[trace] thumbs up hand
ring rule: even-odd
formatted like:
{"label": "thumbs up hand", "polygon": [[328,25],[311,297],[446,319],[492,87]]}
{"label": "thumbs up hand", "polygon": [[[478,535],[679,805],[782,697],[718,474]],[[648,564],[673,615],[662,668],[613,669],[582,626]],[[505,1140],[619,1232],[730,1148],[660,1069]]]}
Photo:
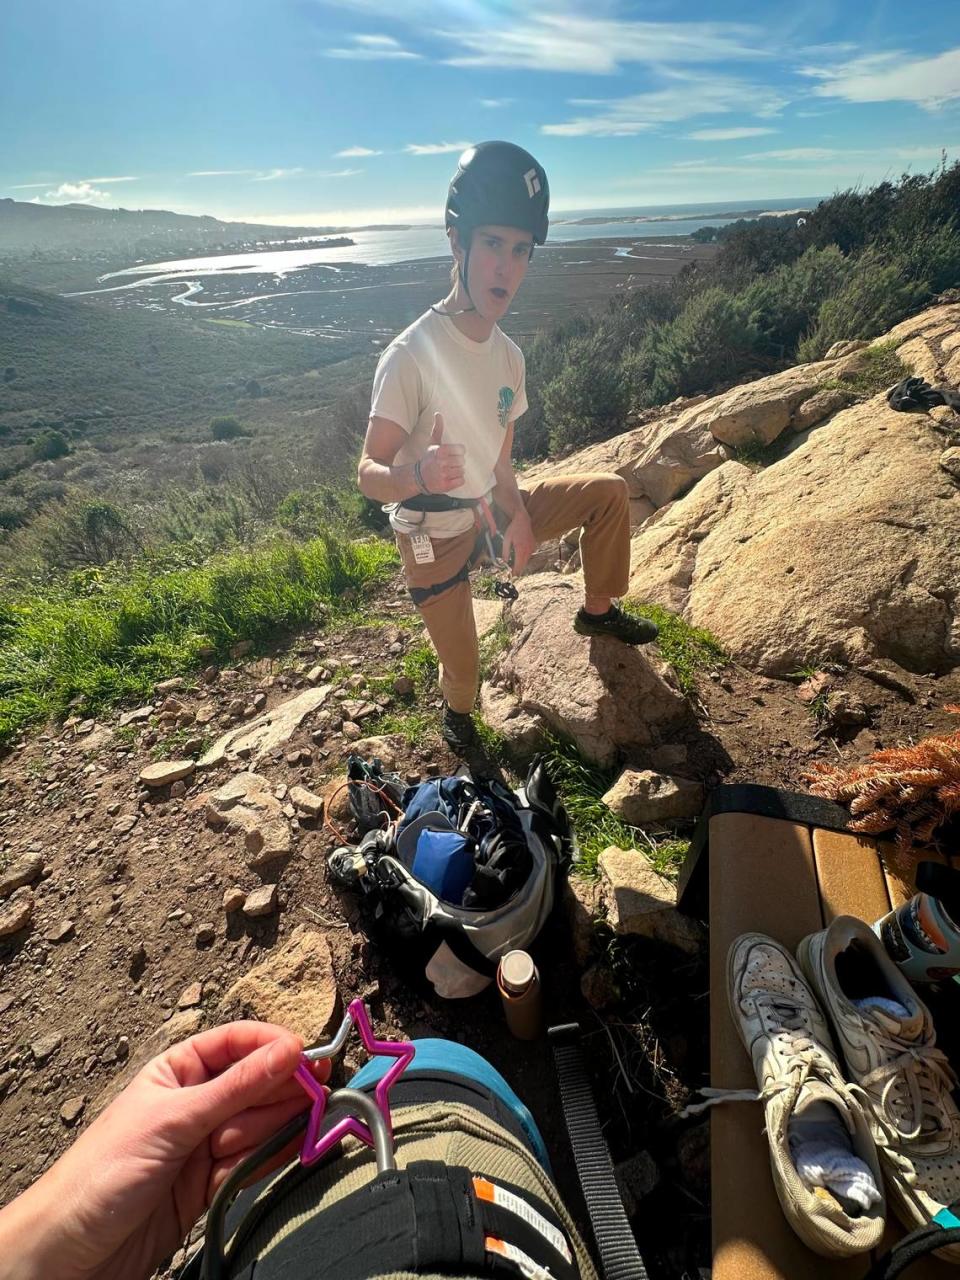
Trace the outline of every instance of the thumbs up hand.
{"label": "thumbs up hand", "polygon": [[464,482],[465,448],[462,444],[443,443],[444,425],[442,415],[436,412],[430,442],[421,462],[421,476],[430,493],[447,493],[462,486]]}

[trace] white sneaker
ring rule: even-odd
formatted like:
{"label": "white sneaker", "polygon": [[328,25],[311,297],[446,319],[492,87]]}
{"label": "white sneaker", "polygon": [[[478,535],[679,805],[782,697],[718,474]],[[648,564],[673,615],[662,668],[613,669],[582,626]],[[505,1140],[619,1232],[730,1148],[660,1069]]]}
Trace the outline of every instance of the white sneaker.
{"label": "white sneaker", "polygon": [[[927,1225],[935,1215],[960,1197],[960,1113],[950,1093],[958,1082],[944,1053],[936,1047],[932,1016],[871,929],[852,917],[837,917],[826,930],[805,938],[798,949],[798,959],[829,1018],[849,1074],[864,1096],[891,1203],[903,1223],[911,1229]],[[960,1245],[937,1252],[951,1261],[960,1261]]]}
{"label": "white sneaker", "polygon": [[[774,1182],[784,1214],[796,1234],[813,1250],[828,1257],[844,1257],[867,1251],[878,1245],[884,1229],[885,1209],[877,1154],[861,1104],[844,1081],[835,1056],[827,1023],[792,956],[778,942],[762,934],[745,934],[733,942],[727,959],[728,993],[732,1015],[754,1066],[759,1088],[758,1098],[763,1102]],[[800,1120],[806,1110],[815,1120],[840,1118],[841,1137],[848,1133],[853,1154],[845,1162],[855,1167],[849,1184],[854,1194],[842,1200],[825,1186],[808,1186],[800,1176],[791,1153],[791,1123]],[[851,1202],[861,1195],[864,1211]]]}

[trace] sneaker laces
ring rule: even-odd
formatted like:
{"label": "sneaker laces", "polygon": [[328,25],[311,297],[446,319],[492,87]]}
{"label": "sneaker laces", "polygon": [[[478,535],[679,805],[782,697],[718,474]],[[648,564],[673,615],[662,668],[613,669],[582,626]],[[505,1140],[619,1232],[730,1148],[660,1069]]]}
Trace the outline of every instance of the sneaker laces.
{"label": "sneaker laces", "polygon": [[890,1058],[861,1079],[860,1085],[864,1091],[880,1086],[879,1102],[870,1094],[870,1106],[883,1131],[883,1144],[923,1141],[934,1142],[952,1138],[953,1127],[944,1095],[948,1097],[958,1081],[945,1053],[932,1044],[905,1044],[876,1029],[873,1035]]}

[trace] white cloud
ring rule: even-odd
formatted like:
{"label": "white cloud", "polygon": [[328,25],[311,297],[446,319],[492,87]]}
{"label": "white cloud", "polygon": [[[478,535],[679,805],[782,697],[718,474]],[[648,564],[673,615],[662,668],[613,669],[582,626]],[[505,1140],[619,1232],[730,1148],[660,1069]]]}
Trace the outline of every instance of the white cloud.
{"label": "white cloud", "polygon": [[376,150],[359,146],[353,146],[334,153],[336,158],[362,158],[378,156],[383,154],[381,150]]}
{"label": "white cloud", "polygon": [[864,152],[828,148],[806,147],[779,149],[745,154],[738,158],[745,160],[758,160],[769,159],[791,161],[815,161],[828,160],[843,156],[869,154]]}
{"label": "white cloud", "polygon": [[354,45],[324,50],[325,56],[333,58],[355,60],[408,59],[419,59],[421,55],[404,48],[392,36],[356,34],[349,37]]}
{"label": "white cloud", "polygon": [[608,137],[631,136],[662,124],[727,112],[748,113],[763,117],[776,115],[788,102],[778,90],[729,77],[709,77],[698,74],[661,69],[661,75],[670,82],[666,88],[607,101],[597,113],[541,126],[541,133],[572,137],[595,136]]}
{"label": "white cloud", "polygon": [[688,22],[684,23],[619,21],[562,14],[539,14],[523,22],[480,25],[473,29],[463,24],[438,33],[466,51],[446,60],[453,65],[471,67],[492,67],[539,71],[613,74],[627,64],[699,64],[732,59],[759,59],[768,56],[762,45],[762,32],[756,27],[730,23]]}
{"label": "white cloud", "polygon": [[360,174],[364,171],[360,169],[348,169],[350,168],[337,171],[320,171],[311,176],[323,179],[332,179],[343,178]]}
{"label": "white cloud", "polygon": [[247,176],[258,172],[252,169],[232,169],[230,170],[218,170],[196,171],[189,172],[186,176],[191,177],[208,177],[231,176]]}
{"label": "white cloud", "polygon": [[266,171],[257,173],[251,180],[260,182],[271,181],[298,175],[304,172],[303,167],[294,167],[290,168],[276,168]]}
{"label": "white cloud", "polygon": [[110,193],[95,188],[88,182],[65,182],[55,189],[46,192],[44,199],[57,203],[104,203],[110,199]]}
{"label": "white cloud", "polygon": [[139,180],[136,176],[120,176],[118,177],[91,177],[80,180],[90,184],[112,184],[132,182]]}
{"label": "white cloud", "polygon": [[32,183],[13,184],[10,189],[39,189],[49,187],[49,180],[48,182]]}
{"label": "white cloud", "polygon": [[776,133],[778,130],[762,127],[734,127],[727,129],[719,128],[698,130],[682,136],[689,140],[700,141],[720,141],[735,140]]}
{"label": "white cloud", "polygon": [[511,98],[492,99],[486,98],[480,100],[480,105],[485,108],[490,109],[496,109],[505,107],[511,105],[515,100]]}
{"label": "white cloud", "polygon": [[462,152],[474,144],[462,140],[461,142],[448,142],[428,144],[408,144],[402,149],[405,153],[417,156],[428,156]]}
{"label": "white cloud", "polygon": [[800,73],[822,82],[813,89],[815,95],[859,103],[893,101],[908,101],[928,110],[935,110],[949,101],[960,98],[960,46],[926,58],[911,57],[901,52],[892,52],[865,56],[830,67],[812,66],[800,68]]}

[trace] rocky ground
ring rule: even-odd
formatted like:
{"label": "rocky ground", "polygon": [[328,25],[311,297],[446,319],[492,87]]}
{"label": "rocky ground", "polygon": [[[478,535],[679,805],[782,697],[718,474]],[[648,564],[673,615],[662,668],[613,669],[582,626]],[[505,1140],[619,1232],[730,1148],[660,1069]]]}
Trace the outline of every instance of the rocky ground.
{"label": "rocky ground", "polygon": [[[338,1017],[338,1003],[362,994],[386,1033],[447,1035],[470,1042],[500,1067],[530,1104],[557,1155],[558,1177],[576,1199],[546,1047],[509,1041],[493,992],[463,1006],[443,1003],[416,985],[362,935],[355,907],[328,883],[324,857],[338,841],[322,821],[323,804],[349,833],[344,791],[335,796],[349,751],[379,752],[408,782],[457,764],[433,734],[415,743],[398,734],[370,742],[365,729],[385,709],[401,712],[412,700],[403,676],[395,677],[392,693],[369,693],[368,683],[395,669],[421,637],[396,584],[378,604],[379,624],[300,638],[290,649],[208,670],[196,684],[174,681],[158,687],[150,704],[98,722],[68,723],[24,742],[3,760],[0,790],[0,929],[0,1002],[4,1031],[0,1059],[0,1175],[5,1199],[38,1175],[147,1057],[171,1041],[240,1011],[287,1021],[312,1040]],[[581,886],[537,945],[551,1020],[581,1020],[614,1154],[632,1180],[635,1218],[663,1275],[678,1274],[709,1256],[706,1124],[677,1121],[676,1109],[705,1076],[706,971],[697,945],[679,952],[646,939],[616,939],[611,928],[593,929],[596,890]],[[732,664],[698,677],[699,730],[674,740],[674,770],[708,785],[722,778],[800,787],[802,770],[814,759],[861,758],[875,747],[944,727],[945,682],[904,676],[900,691],[860,676],[821,676],[814,698],[829,684],[865,707],[869,724],[829,735],[811,708],[811,689],[759,676]],[[231,731],[238,735],[221,759],[202,770],[169,762],[216,756],[213,740]],[[303,719],[281,731],[278,708],[300,707]],[[271,714],[276,744],[256,731]]]}

